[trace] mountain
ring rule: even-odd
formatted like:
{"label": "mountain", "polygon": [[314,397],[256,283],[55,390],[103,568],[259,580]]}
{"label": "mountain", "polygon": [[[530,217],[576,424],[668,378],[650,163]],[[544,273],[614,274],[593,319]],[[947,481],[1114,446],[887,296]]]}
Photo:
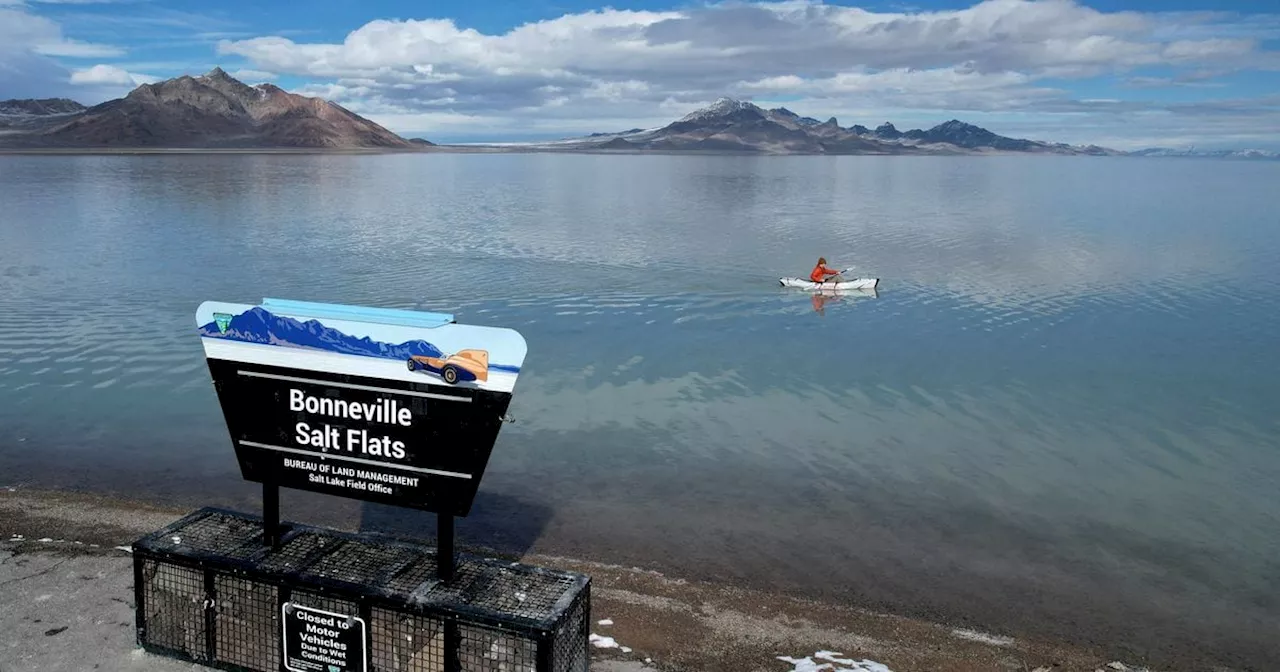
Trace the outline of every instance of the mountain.
{"label": "mountain", "polygon": [[584,137],[526,146],[531,148],[544,147],[562,150],[701,151],[783,154],[975,154],[1005,152],[1077,155],[1120,155],[1116,151],[1094,146],[1083,147],[1004,137],[983,128],[953,119],[926,130],[915,129],[904,132],[887,122],[872,130],[860,125],[842,128],[834,116],[824,122],[811,117],[801,116],[785,108],[767,110],[749,102],[723,97],[714,103],[660,128],[647,130],[634,129],[620,133],[597,133]]}
{"label": "mountain", "polygon": [[69,114],[85,111],[85,106],[75,101],[63,98],[54,99],[14,99],[0,101],[0,117],[34,117]]}
{"label": "mountain", "polygon": [[86,108],[78,102],[67,99],[14,99],[0,101],[0,127],[4,132],[4,136],[20,135],[33,132],[64,119],[69,115],[83,112]]}
{"label": "mountain", "polygon": [[287,92],[271,84],[247,86],[217,67],[202,77],[183,76],[137,87],[123,98],[113,100],[63,116],[51,117],[0,137],[8,146],[69,148],[106,147],[379,149],[410,150],[422,147],[334,103]]}
{"label": "mountain", "polygon": [[1182,150],[1163,148],[1152,148],[1128,152],[1129,156],[1150,157],[1173,157],[1206,158],[1256,159],[1267,160],[1275,160],[1280,159],[1280,152],[1258,149],[1236,150],[1196,150],[1192,149]]}

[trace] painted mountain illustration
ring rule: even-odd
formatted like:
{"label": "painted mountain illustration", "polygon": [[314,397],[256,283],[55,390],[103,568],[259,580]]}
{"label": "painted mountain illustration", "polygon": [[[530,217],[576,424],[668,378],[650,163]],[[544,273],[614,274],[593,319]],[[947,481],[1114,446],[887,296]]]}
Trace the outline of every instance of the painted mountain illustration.
{"label": "painted mountain illustration", "polygon": [[239,315],[233,316],[227,324],[225,332],[220,329],[217,320],[200,327],[201,336],[253,343],[322,350],[342,354],[406,360],[411,356],[439,357],[444,353],[432,344],[418,339],[398,344],[383,343],[366,337],[354,337],[314,320],[300,321],[292,318],[277,316],[262,308],[256,307]]}
{"label": "painted mountain illustration", "polygon": [[[199,328],[200,336],[212,338],[258,344],[318,350],[341,354],[372,357],[405,361],[413,356],[439,358],[447,354],[431,343],[421,340],[414,340],[396,344],[383,343],[366,337],[355,337],[323,324],[317,320],[300,321],[293,318],[278,316],[260,307],[256,307],[237,315],[228,317],[215,315],[215,319]],[[519,366],[491,364],[489,369],[519,373]]]}

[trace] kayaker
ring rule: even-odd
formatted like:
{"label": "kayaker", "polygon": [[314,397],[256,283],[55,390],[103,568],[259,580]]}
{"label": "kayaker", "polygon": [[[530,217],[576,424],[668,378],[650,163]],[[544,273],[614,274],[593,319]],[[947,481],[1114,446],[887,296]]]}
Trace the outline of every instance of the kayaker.
{"label": "kayaker", "polygon": [[815,267],[810,275],[810,280],[816,283],[824,283],[829,276],[839,276],[841,272],[827,268],[825,257],[820,257]]}

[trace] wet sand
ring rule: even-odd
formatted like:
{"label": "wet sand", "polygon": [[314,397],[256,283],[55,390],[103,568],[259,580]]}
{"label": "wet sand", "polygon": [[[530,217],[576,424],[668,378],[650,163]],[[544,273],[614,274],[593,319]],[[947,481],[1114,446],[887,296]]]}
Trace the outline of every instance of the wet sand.
{"label": "wet sand", "polygon": [[[592,633],[601,637],[593,651],[597,669],[632,670],[786,671],[828,664],[827,670],[873,670],[875,662],[892,672],[1009,670],[1046,672],[1144,669],[1112,660],[1098,651],[1053,642],[1017,639],[789,596],[683,579],[648,570],[529,553],[516,560],[586,573],[593,579]],[[5,488],[0,489],[0,602],[10,607],[0,619],[2,657],[39,669],[69,669],[99,653],[119,669],[169,670],[168,663],[133,651],[131,572],[128,553],[117,548],[186,514],[187,510],[81,494]],[[1172,669],[1216,669],[1193,666]]]}

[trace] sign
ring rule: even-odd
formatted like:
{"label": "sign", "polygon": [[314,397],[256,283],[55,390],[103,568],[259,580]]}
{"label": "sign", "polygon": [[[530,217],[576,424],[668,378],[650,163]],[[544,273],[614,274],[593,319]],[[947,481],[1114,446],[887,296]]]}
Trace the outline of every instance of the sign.
{"label": "sign", "polygon": [[306,607],[289,602],[282,605],[282,636],[285,668],[292,672],[365,672],[367,668],[366,633],[366,622],[357,616],[340,614]]}
{"label": "sign", "polygon": [[506,413],[527,349],[523,337],[513,329],[458,325],[450,315],[265,299],[260,306],[205,301],[197,310],[196,320],[210,371],[243,475],[247,480],[459,516],[468,513]]}

